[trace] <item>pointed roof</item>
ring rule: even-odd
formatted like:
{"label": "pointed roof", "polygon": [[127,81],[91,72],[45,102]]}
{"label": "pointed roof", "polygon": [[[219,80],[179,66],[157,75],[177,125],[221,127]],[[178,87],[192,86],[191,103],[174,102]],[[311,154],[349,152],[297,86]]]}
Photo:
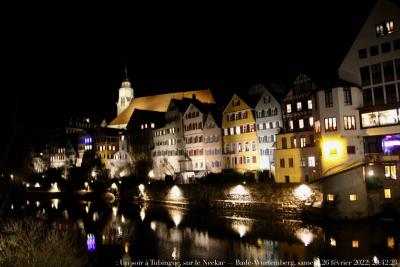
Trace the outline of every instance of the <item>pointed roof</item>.
{"label": "pointed roof", "polygon": [[124,66],[124,74],[123,81],[129,81],[128,73],[127,68],[127,64],[125,61]]}
{"label": "pointed roof", "polygon": [[129,121],[135,109],[149,110],[154,111],[166,112],[169,105],[171,99],[176,99],[191,98],[193,93],[199,101],[205,103],[216,103],[210,89],[203,89],[205,90],[200,90],[181,92],[170,93],[151,96],[147,96],[135,98],[131,101],[130,105],[113,120],[109,125],[109,127],[116,128],[124,128]]}

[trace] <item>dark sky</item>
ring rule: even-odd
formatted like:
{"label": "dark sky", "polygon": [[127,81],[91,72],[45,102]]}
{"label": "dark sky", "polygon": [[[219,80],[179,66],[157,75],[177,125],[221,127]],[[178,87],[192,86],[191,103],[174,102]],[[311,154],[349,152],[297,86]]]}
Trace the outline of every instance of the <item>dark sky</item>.
{"label": "dark sky", "polygon": [[273,6],[270,0],[250,7],[237,4],[218,6],[183,5],[174,7],[165,5],[137,6],[120,6],[117,10],[108,6],[85,8],[56,7],[50,13],[45,6],[41,12],[30,12],[29,8],[21,13],[17,8],[18,16],[4,22],[5,28],[2,34],[3,76],[0,82],[3,105],[1,105],[6,143],[13,144],[29,139],[36,128],[55,123],[69,115],[92,116],[96,121],[106,117],[108,123],[116,113],[115,104],[123,75],[123,64],[127,62],[129,75],[137,96],[159,93],[200,88],[211,88],[218,100],[224,103],[236,91],[242,91],[254,84],[267,81],[291,83],[299,71],[325,79],[330,79],[336,75],[336,70],[374,4],[376,0],[350,1],[329,0],[325,1],[281,1]]}

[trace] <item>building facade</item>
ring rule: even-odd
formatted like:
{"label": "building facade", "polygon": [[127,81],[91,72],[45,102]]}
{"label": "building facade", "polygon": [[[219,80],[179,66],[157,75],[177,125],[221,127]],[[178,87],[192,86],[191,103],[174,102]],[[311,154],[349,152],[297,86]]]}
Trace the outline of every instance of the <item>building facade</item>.
{"label": "building facade", "polygon": [[251,106],[248,104],[240,97],[235,94],[231,99],[223,112],[222,124],[223,132],[223,152],[224,154],[223,165],[225,169],[233,169],[240,172],[255,171],[259,169],[259,162],[260,164],[259,156],[258,139],[256,129],[256,123]]}
{"label": "building facade", "polygon": [[274,172],[275,162],[276,136],[280,131],[281,126],[282,128],[282,119],[281,106],[279,100],[275,98],[271,91],[270,91],[265,88],[264,92],[261,96],[255,108],[258,142],[259,142],[260,162],[260,170],[270,170]]}
{"label": "building facade", "polygon": [[317,88],[310,78],[303,74],[299,74],[294,82],[292,87],[282,101],[282,115],[283,125],[282,132],[277,135],[277,142],[275,158],[275,181],[279,183],[291,183],[310,182],[320,177],[319,169],[320,163],[319,149],[315,144],[315,134],[314,127],[320,127],[319,123],[314,125],[315,118],[317,114],[317,105],[315,95]]}
{"label": "building facade", "polygon": [[219,113],[215,113],[209,112],[207,115],[204,125],[203,135],[204,145],[205,158],[206,170],[207,172],[216,173],[220,173],[222,170],[222,136],[221,121],[222,119]]}

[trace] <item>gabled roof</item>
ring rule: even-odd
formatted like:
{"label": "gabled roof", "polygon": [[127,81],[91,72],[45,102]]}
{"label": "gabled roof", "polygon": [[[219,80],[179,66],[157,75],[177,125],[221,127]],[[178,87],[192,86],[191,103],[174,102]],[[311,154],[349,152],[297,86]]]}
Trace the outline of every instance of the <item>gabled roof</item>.
{"label": "gabled roof", "polygon": [[113,120],[108,126],[114,127],[120,125],[126,125],[129,121],[131,117],[134,110],[136,109],[156,111],[162,112],[166,112],[169,105],[171,99],[176,99],[191,98],[194,94],[198,100],[205,103],[216,103],[210,89],[205,89],[203,90],[197,90],[191,91],[170,93],[157,95],[140,97],[132,99],[130,105]]}
{"label": "gabled roof", "polygon": [[128,123],[127,128],[133,127],[136,125],[134,124],[139,124],[143,122],[147,122],[150,121],[150,120],[158,125],[160,124],[164,124],[165,120],[165,112],[151,111],[147,110],[135,109]]}

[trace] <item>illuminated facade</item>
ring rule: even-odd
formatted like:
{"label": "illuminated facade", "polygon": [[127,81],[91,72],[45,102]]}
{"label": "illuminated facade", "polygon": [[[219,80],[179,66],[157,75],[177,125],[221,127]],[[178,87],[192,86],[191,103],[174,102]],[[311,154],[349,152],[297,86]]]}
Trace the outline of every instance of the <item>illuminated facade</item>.
{"label": "illuminated facade", "polygon": [[319,149],[315,143],[315,137],[314,126],[320,128],[319,122],[316,123],[317,107],[315,96],[317,89],[316,85],[305,74],[299,74],[294,82],[292,87],[282,101],[282,117],[283,125],[282,132],[276,136],[275,173],[275,181],[279,183],[291,183],[310,182],[320,177],[320,156]]}
{"label": "illuminated facade", "polygon": [[[362,90],[363,105],[359,108],[360,124],[363,134],[365,160],[369,165],[370,173],[369,177],[398,179],[399,175],[399,148],[391,145],[396,143],[396,139],[400,131],[400,15],[400,7],[391,1],[383,0],[377,2],[350,48],[339,69],[339,76],[343,79],[358,85]],[[391,179],[380,179],[385,183]]]}
{"label": "illuminated facade", "polygon": [[260,166],[261,170],[270,170],[274,173],[275,159],[276,135],[279,133],[282,126],[282,119],[281,106],[278,99],[276,99],[274,95],[263,86],[264,90],[255,108],[255,112],[257,129],[257,133],[259,145],[260,159]]}
{"label": "illuminated facade", "polygon": [[222,171],[222,136],[221,121],[222,119],[218,112],[208,112],[204,125],[203,136],[206,167],[207,172],[218,173]]}
{"label": "illuminated facade", "polygon": [[[223,132],[223,167],[226,169],[233,169],[242,172],[258,170],[260,165],[257,133],[256,130],[256,123],[251,106],[240,97],[235,94],[231,99],[223,112],[222,124]],[[251,99],[246,101],[250,104]]]}
{"label": "illuminated facade", "polygon": [[108,169],[112,169],[110,163],[113,158],[115,153],[118,151],[120,130],[105,128],[97,128],[94,135],[95,151],[96,156],[99,158],[103,166]]}
{"label": "illuminated facade", "polygon": [[167,111],[165,114],[165,125],[164,127],[153,130],[154,148],[152,152],[154,179],[163,179],[167,175],[175,177],[180,173],[180,162],[185,159],[184,149],[185,151],[183,124],[183,115],[190,104],[191,99],[184,99],[180,100],[172,99],[169,104]]}
{"label": "illuminated facade", "polygon": [[134,97],[134,91],[128,78],[127,74],[127,70],[125,67],[125,75],[124,80],[121,85],[121,87],[119,90],[119,96],[117,104],[116,102],[117,108],[117,117],[122,112],[130,105],[131,101]]}
{"label": "illuminated facade", "polygon": [[200,102],[198,103],[191,103],[183,115],[184,138],[185,142],[185,157],[180,163],[180,170],[183,176],[184,181],[190,180],[197,176],[201,176],[205,174],[206,167],[204,145],[203,128],[204,130],[204,122],[207,114],[204,113],[205,108]]}

